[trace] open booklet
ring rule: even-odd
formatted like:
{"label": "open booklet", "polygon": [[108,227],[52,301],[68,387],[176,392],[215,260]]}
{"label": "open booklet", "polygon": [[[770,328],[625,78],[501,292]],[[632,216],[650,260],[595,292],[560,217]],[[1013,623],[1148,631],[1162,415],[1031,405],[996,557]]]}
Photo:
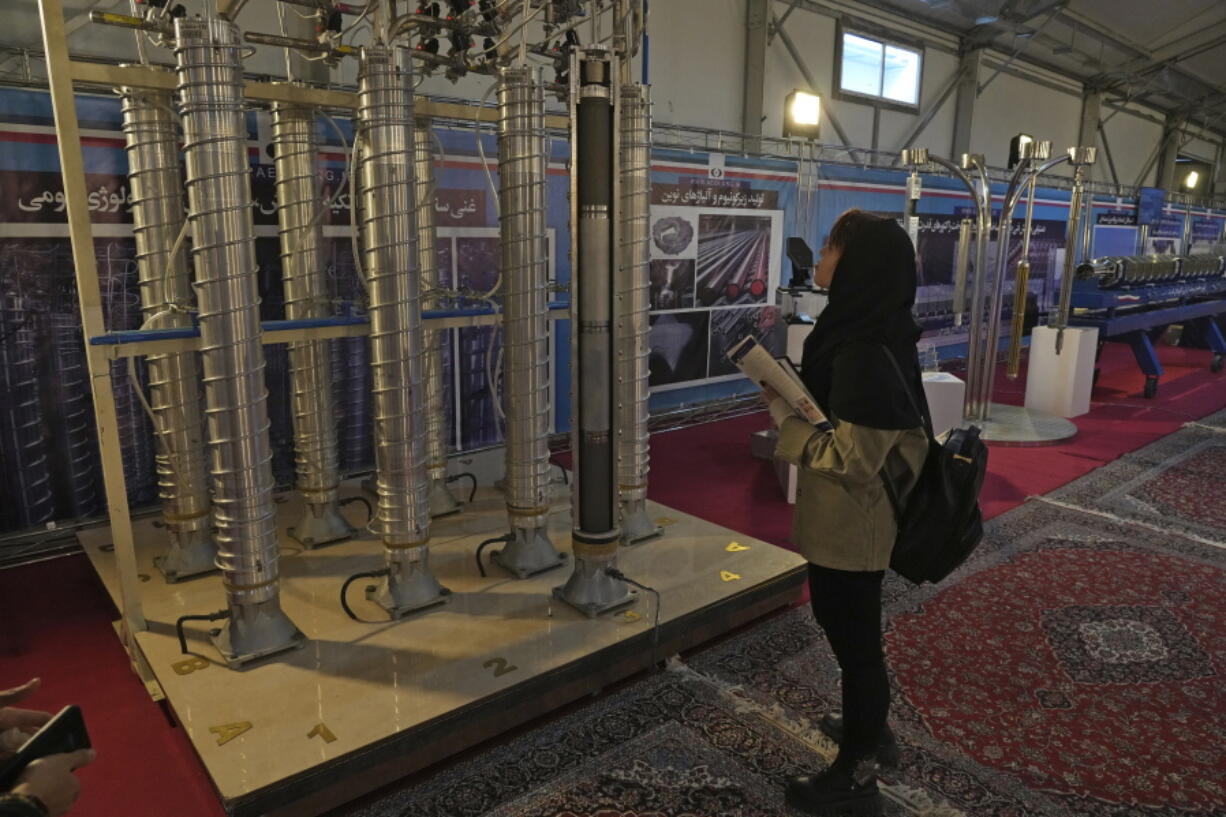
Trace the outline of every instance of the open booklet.
{"label": "open booklet", "polygon": [[729,350],[726,357],[748,377],[760,386],[768,386],[783,398],[798,416],[815,425],[825,422],[827,418],[822,414],[815,401],[804,386],[790,361],[776,359],[751,335],[744,338]]}

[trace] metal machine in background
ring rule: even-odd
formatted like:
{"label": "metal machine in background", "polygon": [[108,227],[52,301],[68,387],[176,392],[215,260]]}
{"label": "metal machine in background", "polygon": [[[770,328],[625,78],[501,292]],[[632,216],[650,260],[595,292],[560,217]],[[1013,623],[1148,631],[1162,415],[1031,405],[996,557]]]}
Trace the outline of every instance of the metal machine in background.
{"label": "metal machine in background", "polygon": [[804,239],[799,237],[788,237],[786,244],[786,253],[792,265],[792,272],[788,287],[779,287],[778,294],[782,316],[786,325],[785,355],[795,366],[801,366],[804,342],[813,328],[817,317],[825,307],[828,300],[828,293],[813,286],[814,260],[812,250]]}
{"label": "metal machine in background", "polygon": [[1212,352],[1211,371],[1221,372],[1226,354],[1226,342],[1219,321],[1226,312],[1226,257],[1218,255],[1174,256],[1108,256],[1086,261],[1076,268],[1076,281],[1071,285],[1069,326],[1097,327],[1100,339],[1110,338],[1128,343],[1146,379],[1144,395],[1151,398],[1156,395],[1163,369],[1153,344],[1151,332],[1173,324],[1198,327]]}
{"label": "metal machine in background", "polygon": [[[981,425],[984,439],[1015,443],[1054,442],[1075,435],[1077,426],[1065,419],[1021,407],[991,403],[996,374],[1006,280],[1006,271],[1013,214],[1024,192],[1043,174],[1066,161],[1075,167],[1066,268],[1058,315],[1067,317],[1067,287],[1071,285],[1084,183],[1084,168],[1096,160],[1094,147],[1072,147],[1063,155],[1050,159],[1050,142],[1030,140],[1019,146],[1018,161],[1005,191],[1004,200],[996,226],[997,237],[995,261],[989,267],[988,244],[992,229],[991,185],[982,155],[963,155],[960,166],[920,148],[903,150],[901,164],[916,169],[932,162],[948,170],[966,186],[976,204],[974,277],[970,281],[970,324],[967,360],[967,385],[963,420]],[[955,292],[963,291],[963,249],[969,241],[969,225],[962,226]],[[961,295],[955,294],[955,315],[960,305]],[[1053,325],[1061,327],[1067,324],[1058,317]],[[1016,311],[1024,308],[1024,302],[1013,305]],[[974,182],[967,171],[975,172]]]}

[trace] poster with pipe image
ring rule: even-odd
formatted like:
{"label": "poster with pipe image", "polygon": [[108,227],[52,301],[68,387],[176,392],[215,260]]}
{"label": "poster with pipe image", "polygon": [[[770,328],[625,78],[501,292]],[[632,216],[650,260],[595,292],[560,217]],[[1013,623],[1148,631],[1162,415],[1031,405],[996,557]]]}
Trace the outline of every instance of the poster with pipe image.
{"label": "poster with pipe image", "polygon": [[772,296],[779,280],[782,252],[783,210],[661,204],[651,207],[650,303],[651,307],[650,383],[654,391],[739,379],[743,376],[723,359],[726,349],[750,332],[781,355],[784,338]]}

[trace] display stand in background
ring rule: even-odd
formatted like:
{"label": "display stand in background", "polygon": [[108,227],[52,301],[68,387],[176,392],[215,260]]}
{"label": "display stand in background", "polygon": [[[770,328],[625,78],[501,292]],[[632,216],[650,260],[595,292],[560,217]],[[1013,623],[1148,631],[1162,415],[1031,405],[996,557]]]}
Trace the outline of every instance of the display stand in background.
{"label": "display stand in background", "polygon": [[939,435],[962,425],[962,414],[966,388],[965,382],[952,374],[936,371],[926,371],[923,375],[923,386],[929,409],[934,435]]}
{"label": "display stand in background", "polygon": [[1089,411],[1099,331],[1095,328],[1065,328],[1061,354],[1056,353],[1057,329],[1041,326],[1034,329],[1032,333],[1025,399],[1025,408],[1045,412],[1066,418],[1079,416]]}

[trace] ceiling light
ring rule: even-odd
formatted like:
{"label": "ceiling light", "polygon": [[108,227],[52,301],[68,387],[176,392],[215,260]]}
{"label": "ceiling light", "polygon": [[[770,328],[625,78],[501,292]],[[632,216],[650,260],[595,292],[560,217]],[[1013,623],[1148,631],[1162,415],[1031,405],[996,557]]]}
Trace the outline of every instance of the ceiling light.
{"label": "ceiling light", "polygon": [[813,93],[800,90],[795,90],[786,97],[783,136],[797,136],[810,139],[817,138],[820,130],[821,110],[821,97]]}
{"label": "ceiling light", "polygon": [[1192,170],[1185,176],[1184,183],[1184,188],[1190,191],[1195,190],[1200,180],[1200,173],[1196,170]]}

